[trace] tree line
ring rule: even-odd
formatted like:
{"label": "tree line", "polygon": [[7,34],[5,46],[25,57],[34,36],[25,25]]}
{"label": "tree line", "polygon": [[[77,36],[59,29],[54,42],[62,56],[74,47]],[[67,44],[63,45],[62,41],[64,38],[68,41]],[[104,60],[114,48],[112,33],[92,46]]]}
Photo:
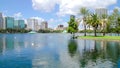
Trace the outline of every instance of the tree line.
{"label": "tree line", "polygon": [[[90,32],[88,31],[93,32],[94,32],[94,36],[98,36],[97,35],[96,33],[98,32],[103,33],[103,35],[104,37],[106,33],[118,33],[119,35],[120,31],[120,12],[116,7],[111,14],[102,14],[100,19],[100,17],[97,13],[91,12],[86,8],[84,7],[80,9],[79,14],[83,16],[82,20],[83,18],[84,31],[83,29],[84,35],[85,36],[86,36],[86,32]],[[67,23],[69,24],[68,27],[68,33],[74,33],[78,32],[78,28],[77,21],[74,20],[76,19],[69,19],[71,20]],[[93,30],[87,30],[87,28],[91,28],[92,26]]]}
{"label": "tree line", "polygon": [[20,29],[16,29],[9,28],[5,29],[0,29],[0,33],[27,33],[31,31],[32,30]]}

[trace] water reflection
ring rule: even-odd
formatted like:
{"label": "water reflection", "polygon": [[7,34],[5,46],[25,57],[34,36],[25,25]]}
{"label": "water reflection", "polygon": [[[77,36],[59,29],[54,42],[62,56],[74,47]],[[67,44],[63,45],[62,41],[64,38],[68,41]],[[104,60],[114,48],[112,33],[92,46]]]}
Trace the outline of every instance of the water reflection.
{"label": "water reflection", "polygon": [[73,57],[77,51],[78,46],[75,40],[74,39],[70,39],[68,45],[68,50],[71,57]]}
{"label": "water reflection", "polygon": [[14,68],[25,68],[23,67],[30,68],[40,67],[43,68],[120,68],[120,42],[101,41],[93,40],[71,39],[70,40],[70,35],[66,34],[67,35],[59,34],[3,34],[1,35],[0,36],[0,68],[9,68],[7,67]]}
{"label": "water reflection", "polygon": [[7,51],[10,51],[14,50],[19,51],[21,47],[24,47],[24,43],[22,39],[21,41],[18,37],[17,39],[14,35],[8,35],[10,36],[6,35],[2,35],[4,36],[0,37],[0,54],[4,54],[6,50]]}
{"label": "water reflection", "polygon": [[115,62],[118,60],[119,60],[120,56],[120,43],[112,42],[107,42],[106,50],[108,50],[106,52],[108,57],[112,59],[115,59],[111,61]]}
{"label": "water reflection", "polygon": [[[120,47],[119,42],[114,42],[100,41],[94,41],[94,44],[90,44],[90,45],[94,45],[93,49],[87,50],[89,49],[85,49],[85,51],[84,51],[80,60],[81,67],[86,67],[84,68],[89,67],[99,67],[110,68],[115,67],[113,68],[117,67],[119,62],[118,61],[120,58],[120,49],[119,51]],[[89,45],[83,45],[87,47]],[[88,41],[85,42],[88,43],[89,39]]]}

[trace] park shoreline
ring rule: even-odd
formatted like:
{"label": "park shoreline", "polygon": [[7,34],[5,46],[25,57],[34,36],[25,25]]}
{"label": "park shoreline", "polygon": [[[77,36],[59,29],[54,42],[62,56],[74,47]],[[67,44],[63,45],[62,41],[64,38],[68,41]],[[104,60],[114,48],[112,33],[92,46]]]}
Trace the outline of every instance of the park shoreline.
{"label": "park shoreline", "polygon": [[106,41],[111,41],[120,42],[120,36],[95,36],[97,37],[93,36],[80,36],[77,38],[87,40],[93,40]]}

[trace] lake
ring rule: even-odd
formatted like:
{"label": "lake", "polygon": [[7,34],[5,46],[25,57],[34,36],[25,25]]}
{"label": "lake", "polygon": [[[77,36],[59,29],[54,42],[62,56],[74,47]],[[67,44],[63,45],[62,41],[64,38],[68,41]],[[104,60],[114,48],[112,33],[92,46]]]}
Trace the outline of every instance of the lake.
{"label": "lake", "polygon": [[0,34],[0,68],[120,68],[120,42],[110,41],[99,41],[93,40],[71,39],[71,35],[69,34],[50,33],[42,34],[38,33],[36,34]]}

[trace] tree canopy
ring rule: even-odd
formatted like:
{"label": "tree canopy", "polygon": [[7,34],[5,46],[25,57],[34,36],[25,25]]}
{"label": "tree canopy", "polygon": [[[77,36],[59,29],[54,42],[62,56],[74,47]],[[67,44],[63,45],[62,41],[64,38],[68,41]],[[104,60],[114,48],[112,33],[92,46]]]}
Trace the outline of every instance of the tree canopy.
{"label": "tree canopy", "polygon": [[75,33],[78,31],[78,27],[77,22],[76,22],[74,17],[70,18],[70,21],[68,23],[68,33],[72,33],[70,34]]}

